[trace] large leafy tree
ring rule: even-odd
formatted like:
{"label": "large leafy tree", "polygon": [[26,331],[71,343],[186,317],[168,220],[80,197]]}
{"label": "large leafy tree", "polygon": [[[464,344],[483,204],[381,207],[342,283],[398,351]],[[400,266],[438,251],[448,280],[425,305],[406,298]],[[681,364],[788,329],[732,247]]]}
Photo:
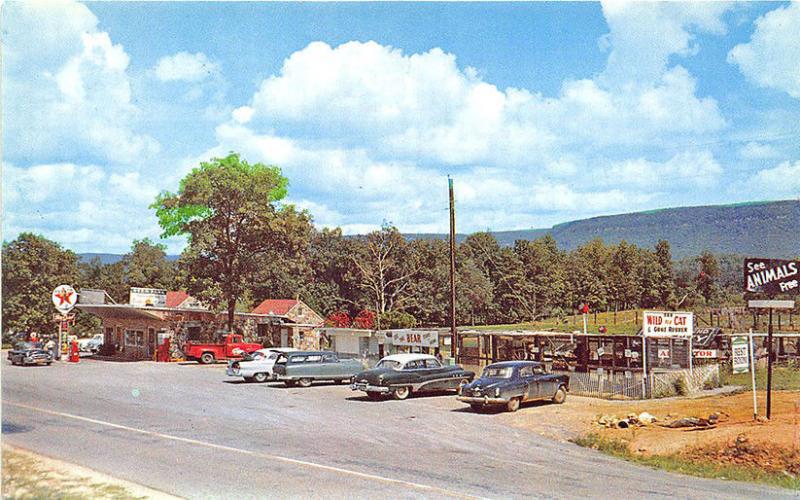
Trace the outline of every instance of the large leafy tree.
{"label": "large leafy tree", "polygon": [[279,256],[304,245],[297,243],[308,230],[310,219],[306,212],[297,210],[291,205],[279,203],[286,197],[288,182],[278,166],[268,166],[260,163],[250,164],[234,152],[225,157],[203,162],[182,180],[177,193],[161,192],[151,206],[155,210],[163,231],[162,237],[188,235],[188,246],[181,257],[183,283],[190,293],[214,307],[227,310],[228,327],[232,329],[237,300],[249,289],[249,282],[260,265],[282,266],[281,260],[263,260],[264,255]]}
{"label": "large leafy tree", "polygon": [[173,287],[175,277],[174,266],[166,257],[166,245],[154,243],[149,239],[145,238],[141,240],[134,240],[131,251],[123,257],[122,262],[125,275],[125,280],[129,286],[138,287],[150,287],[168,289]]}
{"label": "large leafy tree", "polygon": [[60,245],[41,236],[30,233],[22,233],[13,242],[3,244],[2,255],[2,311],[4,332],[45,333],[53,332],[56,327],[53,321],[54,308],[51,299],[51,291],[60,284],[77,284],[78,276],[78,256],[71,251],[63,249]]}

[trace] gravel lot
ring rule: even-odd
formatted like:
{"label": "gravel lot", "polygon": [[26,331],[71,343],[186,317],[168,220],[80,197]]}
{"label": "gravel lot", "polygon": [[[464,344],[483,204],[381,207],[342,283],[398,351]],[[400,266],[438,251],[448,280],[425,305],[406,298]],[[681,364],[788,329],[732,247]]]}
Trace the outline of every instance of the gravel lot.
{"label": "gravel lot", "polygon": [[665,473],[618,461],[593,451],[540,436],[535,427],[523,429],[509,425],[509,419],[524,418],[525,407],[517,415],[471,413],[452,396],[414,397],[408,400],[373,402],[341,385],[316,385],[308,389],[287,389],[277,384],[247,384],[225,376],[223,366],[104,362],[84,359],[78,364],[57,363],[50,367],[2,367],[3,439],[11,444],[169,493],[191,498],[222,498],[307,497],[346,498],[386,495],[402,498],[430,497],[551,498],[606,497],[763,498],[768,496],[794,498],[788,492],[755,485],[698,479]]}

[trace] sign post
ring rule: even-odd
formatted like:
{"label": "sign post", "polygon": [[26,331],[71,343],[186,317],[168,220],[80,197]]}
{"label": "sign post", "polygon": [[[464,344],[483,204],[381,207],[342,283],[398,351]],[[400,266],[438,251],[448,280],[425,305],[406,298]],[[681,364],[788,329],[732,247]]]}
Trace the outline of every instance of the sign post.
{"label": "sign post", "polygon": [[754,356],[753,332],[750,328],[749,335],[750,363],[751,367],[751,380],[753,396],[753,415],[754,421],[757,420],[757,404],[756,387],[755,372],[756,368]]}
{"label": "sign post", "polygon": [[794,300],[771,300],[776,294],[796,295],[800,293],[800,261],[758,258],[745,258],[744,263],[744,277],[743,286],[745,293],[766,293],[770,300],[750,300],[747,306],[751,308],[767,308],[769,312],[769,317],[767,347],[768,356],[766,410],[767,419],[771,418],[771,396],[773,353],[773,309],[794,309]]}
{"label": "sign post", "polygon": [[585,336],[587,333],[587,316],[589,312],[588,302],[583,304],[581,309],[583,314],[583,332]]}
{"label": "sign post", "polygon": [[59,322],[59,335],[58,342],[59,358],[63,359],[67,353],[69,324],[67,315],[73,308],[77,302],[78,295],[74,288],[69,285],[60,285],[53,290],[51,298],[55,307],[61,315]]}

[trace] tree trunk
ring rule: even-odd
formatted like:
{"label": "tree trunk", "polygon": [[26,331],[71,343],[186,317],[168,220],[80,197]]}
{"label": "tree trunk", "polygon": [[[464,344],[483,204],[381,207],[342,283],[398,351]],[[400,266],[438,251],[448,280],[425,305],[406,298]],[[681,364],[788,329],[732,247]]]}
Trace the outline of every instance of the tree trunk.
{"label": "tree trunk", "polygon": [[236,298],[229,298],[227,308],[227,316],[228,332],[231,333],[233,332],[234,322],[234,315],[236,303]]}

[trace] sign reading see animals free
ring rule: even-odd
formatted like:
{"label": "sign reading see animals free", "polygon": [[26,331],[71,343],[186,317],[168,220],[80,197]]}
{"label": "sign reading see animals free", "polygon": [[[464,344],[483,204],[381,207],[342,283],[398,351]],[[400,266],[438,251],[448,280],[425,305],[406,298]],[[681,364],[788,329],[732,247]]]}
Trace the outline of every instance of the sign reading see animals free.
{"label": "sign reading see animals free", "polygon": [[646,337],[689,337],[693,335],[693,313],[689,312],[653,311],[644,311],[643,324],[643,335]]}
{"label": "sign reading see animals free", "polygon": [[760,292],[768,294],[790,294],[795,295],[800,293],[800,261],[794,261],[774,259],[746,258],[744,262],[744,291],[749,292]]}

